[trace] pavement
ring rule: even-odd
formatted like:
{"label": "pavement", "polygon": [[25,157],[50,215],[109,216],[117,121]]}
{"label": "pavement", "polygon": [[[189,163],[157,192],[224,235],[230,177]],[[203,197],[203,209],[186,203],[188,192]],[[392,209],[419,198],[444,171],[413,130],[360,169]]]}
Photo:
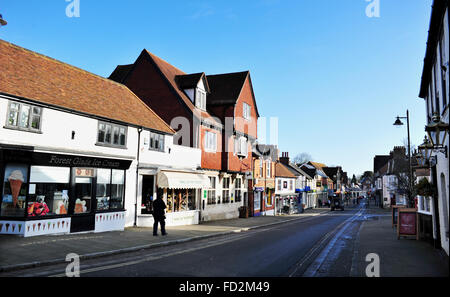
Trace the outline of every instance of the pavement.
{"label": "pavement", "polygon": [[370,263],[373,263],[373,258],[366,262],[366,256],[372,253],[378,255],[380,265],[379,268],[380,277],[449,277],[449,257],[443,250],[434,248],[433,245],[427,242],[405,237],[397,238],[396,229],[392,227],[391,209],[382,209],[372,204],[366,209],[364,221],[361,225],[355,240],[351,272],[350,276],[355,277],[366,277],[366,269]]}
{"label": "pavement", "polygon": [[99,233],[83,233],[59,235],[53,235],[30,237],[22,237],[7,235],[0,235],[0,272],[17,270],[61,263],[66,262],[66,256],[71,253],[79,254],[80,260],[88,259],[147,249],[230,234],[283,223],[294,220],[299,220],[319,215],[330,211],[327,207],[318,209],[308,209],[304,213],[278,216],[265,216],[204,222],[198,225],[193,225],[166,227],[168,235],[154,237],[152,228],[136,227],[125,228],[125,230]]}

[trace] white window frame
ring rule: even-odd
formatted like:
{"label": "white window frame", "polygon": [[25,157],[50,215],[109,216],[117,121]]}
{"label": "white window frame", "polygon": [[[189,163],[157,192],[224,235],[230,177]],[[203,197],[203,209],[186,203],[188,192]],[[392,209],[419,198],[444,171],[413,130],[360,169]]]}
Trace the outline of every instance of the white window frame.
{"label": "white window frame", "polygon": [[205,110],[206,110],[206,92],[198,88],[196,90],[195,106],[200,109]]}
{"label": "white window frame", "polygon": [[[6,119],[5,128],[9,128],[28,132],[41,133],[42,123],[42,117],[43,109],[42,107],[24,103],[10,100],[8,103],[7,114]],[[17,104],[18,108],[16,118],[16,125],[10,123],[11,107],[12,104]],[[27,125],[26,127],[22,127],[20,124],[23,111],[25,107],[29,108],[28,114]],[[39,117],[39,128],[32,128],[33,118]],[[35,109],[39,109],[39,113],[35,113]]]}
{"label": "white window frame", "polygon": [[244,102],[243,105],[243,118],[247,120],[250,120],[251,118],[251,106],[248,104]]}
{"label": "white window frame", "polygon": [[234,139],[235,143],[234,148],[235,146],[235,154],[239,156],[243,156],[246,158],[248,155],[248,141],[246,137],[244,136],[238,136],[236,135]]}
{"label": "white window frame", "polygon": [[[165,138],[163,134],[152,132],[150,132],[149,139],[149,150],[164,152],[165,150]],[[156,141],[158,141],[158,145],[156,147]],[[152,144],[153,141],[153,146]]]}
{"label": "white window frame", "polygon": [[211,131],[205,131],[204,140],[204,150],[208,152],[217,152],[217,134]]}
{"label": "white window frame", "polygon": [[[98,121],[96,140],[96,145],[103,146],[113,147],[118,148],[126,148],[127,144],[127,141],[128,127],[111,123],[110,122]],[[117,130],[119,132],[118,137],[118,142],[116,145],[114,142],[114,131],[116,131]],[[108,130],[108,126],[110,129],[110,142],[106,142],[106,133]],[[100,131],[104,131],[104,134],[103,141],[99,141],[99,133]],[[124,144],[120,144],[121,135],[125,136],[124,137]],[[101,129],[101,125],[104,125],[104,130]],[[123,131],[123,133],[120,132]]]}

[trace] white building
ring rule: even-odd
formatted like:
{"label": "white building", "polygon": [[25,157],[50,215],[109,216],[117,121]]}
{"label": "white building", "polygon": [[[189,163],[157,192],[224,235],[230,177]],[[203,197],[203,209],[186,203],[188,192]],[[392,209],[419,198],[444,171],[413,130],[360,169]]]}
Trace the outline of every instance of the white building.
{"label": "white building", "polygon": [[87,231],[100,232],[114,230],[123,230],[125,226],[144,225],[147,218],[142,213],[142,190],[146,184],[155,193],[158,185],[162,188],[167,202],[168,189],[179,189],[180,183],[190,183],[182,189],[189,190],[193,198],[183,197],[177,203],[178,210],[186,210],[184,214],[168,214],[168,225],[195,223],[199,221],[196,213],[198,194],[206,185],[204,176],[194,171],[200,164],[200,151],[193,149],[172,145],[173,130],[125,86],[66,64],[0,40],[0,124],[0,176],[1,180],[0,233],[26,236]]}
{"label": "white building", "polygon": [[[449,20],[448,1],[444,0],[435,0],[433,4],[428,38],[421,83],[419,97],[424,98],[426,106],[426,125],[433,123],[433,116],[447,125],[447,132],[448,134],[449,112],[449,27]],[[449,162],[448,158],[449,154],[449,136],[444,141],[442,150],[435,150],[432,155],[435,160],[432,164],[432,181],[437,187],[438,194],[434,201],[435,211],[435,218],[439,221],[440,231],[436,239],[448,255],[449,253]]]}

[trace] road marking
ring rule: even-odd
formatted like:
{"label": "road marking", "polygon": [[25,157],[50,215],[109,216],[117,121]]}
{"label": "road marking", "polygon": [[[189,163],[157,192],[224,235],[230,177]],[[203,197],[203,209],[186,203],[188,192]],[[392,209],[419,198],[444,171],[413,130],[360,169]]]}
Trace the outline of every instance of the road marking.
{"label": "road marking", "polygon": [[[351,215],[351,217],[338,225],[338,226],[329,232],[320,239],[305,255],[295,266],[295,268],[289,275],[289,277],[293,277],[302,266],[315,254],[317,250],[321,248],[324,243],[334,234],[341,228],[351,219],[361,213],[363,209],[361,207],[356,214]],[[328,213],[324,215],[327,216],[334,216],[332,215],[334,214]]]}
{"label": "road marking", "polygon": [[337,241],[347,229],[351,224],[354,221],[358,218],[361,217],[365,209],[361,208],[355,215],[345,221],[344,221],[343,225],[335,236],[331,240],[314,261],[307,269],[303,275],[307,277],[314,277],[322,265]]}

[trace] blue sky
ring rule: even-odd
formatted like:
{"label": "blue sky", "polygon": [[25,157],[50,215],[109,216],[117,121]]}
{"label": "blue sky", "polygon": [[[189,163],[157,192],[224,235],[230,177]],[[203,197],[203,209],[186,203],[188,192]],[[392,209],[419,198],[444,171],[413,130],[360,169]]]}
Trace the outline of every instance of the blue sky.
{"label": "blue sky", "polygon": [[250,70],[260,117],[278,117],[278,143],[280,150],[289,152],[291,157],[303,152],[309,153],[314,160],[329,165],[339,165],[351,175],[373,169],[373,157],[377,154],[387,154],[395,145],[402,145],[407,137],[406,125],[399,129],[392,125],[397,115],[406,116],[406,109],[410,111],[411,143],[418,146],[423,140],[425,120],[425,104],[418,96],[428,31],[432,0],[380,0],[380,17],[368,18],[365,8],[371,3],[364,0],[285,0],[169,1],[135,0],[128,1],[80,0],[80,18],[66,17],[66,8],[70,3],[63,0],[0,0],[0,12],[9,24],[0,29],[0,38],[18,45],[106,77],[113,71],[116,65],[133,63],[144,47],[187,73],[203,72],[212,74]]}

